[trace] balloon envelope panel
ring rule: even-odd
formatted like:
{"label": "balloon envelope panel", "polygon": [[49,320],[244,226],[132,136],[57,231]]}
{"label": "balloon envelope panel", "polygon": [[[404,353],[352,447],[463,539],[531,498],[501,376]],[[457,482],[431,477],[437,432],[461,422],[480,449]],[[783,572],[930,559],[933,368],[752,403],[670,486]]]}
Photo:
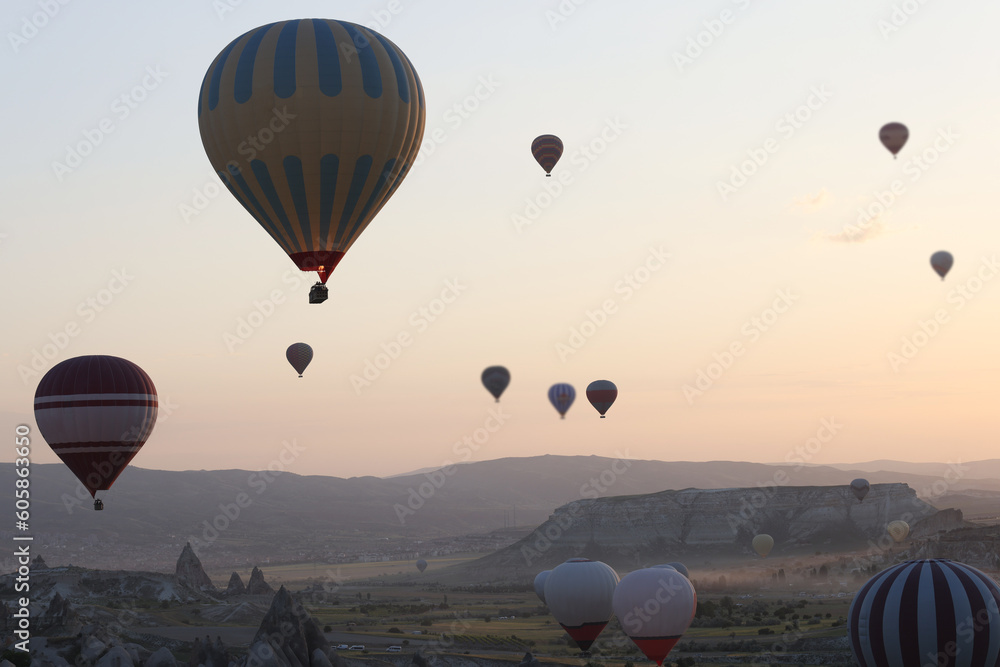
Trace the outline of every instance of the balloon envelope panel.
{"label": "balloon envelope panel", "polygon": [[313,358],[313,350],[308,344],[302,343],[294,343],[287,348],[286,353],[286,358],[299,375],[301,376]]}
{"label": "balloon envelope panel", "polygon": [[564,147],[560,138],[554,135],[548,134],[538,136],[533,141],[531,147],[531,151],[534,158],[548,175],[550,173],[562,155]]}
{"label": "balloon envelope panel", "polygon": [[975,568],[946,559],[909,560],[891,567],[872,577],[855,596],[848,613],[848,636],[855,659],[861,667],[907,667],[924,664],[977,667],[995,667],[1000,659],[1000,587],[990,578]]}
{"label": "balloon envelope panel", "polygon": [[660,664],[691,624],[695,612],[697,600],[695,590],[685,575],[673,568],[655,567],[633,571],[622,578],[615,590],[613,598],[613,609],[623,629],[648,658]]}
{"label": "balloon envelope panel", "polygon": [[545,582],[545,600],[552,614],[582,650],[587,650],[603,629],[612,616],[612,599],[619,577],[613,569],[603,562],[584,559],[572,559],[552,569]]}
{"label": "balloon envelope panel", "polygon": [[45,373],[37,388],[34,400],[35,419],[40,432],[48,444],[93,496],[99,490],[108,490],[146,441],[155,425],[158,408],[156,389],[148,375],[134,363],[118,357],[102,355],[91,355],[64,360]]}
{"label": "balloon envelope panel", "polygon": [[418,77],[406,55],[382,35],[347,21],[307,19],[272,23],[247,32],[223,49],[209,68],[202,83],[197,113],[204,147],[215,170],[233,195],[302,270],[317,270],[323,282],[398,187],[418,153],[425,122],[424,94]]}

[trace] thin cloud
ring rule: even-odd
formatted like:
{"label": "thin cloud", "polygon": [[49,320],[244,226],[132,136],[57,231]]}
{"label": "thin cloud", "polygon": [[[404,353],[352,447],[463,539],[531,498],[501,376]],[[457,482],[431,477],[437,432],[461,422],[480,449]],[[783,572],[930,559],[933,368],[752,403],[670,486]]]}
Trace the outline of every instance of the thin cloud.
{"label": "thin cloud", "polygon": [[794,200],[795,207],[808,213],[814,212],[829,204],[833,198],[825,187],[815,194],[811,194]]}
{"label": "thin cloud", "polygon": [[879,218],[874,218],[863,224],[857,224],[845,225],[840,232],[832,233],[821,233],[817,234],[817,239],[838,243],[864,243],[877,239],[890,233],[890,231],[886,224]]}

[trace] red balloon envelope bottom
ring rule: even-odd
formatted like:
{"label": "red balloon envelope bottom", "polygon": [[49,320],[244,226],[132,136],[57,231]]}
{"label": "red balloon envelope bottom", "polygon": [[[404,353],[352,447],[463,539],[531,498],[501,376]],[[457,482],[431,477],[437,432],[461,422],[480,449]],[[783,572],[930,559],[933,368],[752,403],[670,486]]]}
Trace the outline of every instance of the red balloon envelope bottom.
{"label": "red balloon envelope bottom", "polygon": [[84,450],[93,448],[94,452],[67,453],[56,451],[57,455],[83,484],[93,497],[98,490],[109,490],[117,478],[139,451],[140,445],[130,450],[119,441],[93,442],[81,443],[73,449]]}
{"label": "red balloon envelope bottom", "polygon": [[322,283],[326,283],[330,275],[344,256],[344,252],[332,251],[311,251],[305,252],[294,253],[289,256],[302,271],[317,271]]}
{"label": "red balloon envelope bottom", "polygon": [[675,637],[662,637],[640,638],[633,637],[632,640],[647,657],[660,665],[679,640],[680,636]]}
{"label": "red balloon envelope bottom", "polygon": [[608,623],[604,622],[586,623],[582,625],[572,627],[560,624],[566,631],[582,651],[587,651]]}

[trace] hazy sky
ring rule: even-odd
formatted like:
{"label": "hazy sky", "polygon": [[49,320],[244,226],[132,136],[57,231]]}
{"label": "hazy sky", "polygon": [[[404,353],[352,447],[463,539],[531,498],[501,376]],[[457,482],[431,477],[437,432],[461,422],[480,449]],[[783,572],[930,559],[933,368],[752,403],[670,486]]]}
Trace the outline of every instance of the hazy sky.
{"label": "hazy sky", "polygon": [[[4,186],[7,213],[0,222],[0,272],[5,313],[0,400],[5,428],[33,423],[32,398],[40,375],[64,358],[109,353],[132,360],[151,375],[161,397],[160,420],[134,465],[165,469],[264,468],[284,451],[289,470],[309,474],[382,476],[453,461],[553,453],[664,459],[780,461],[818,435],[810,462],[977,459],[997,456],[997,342],[1000,334],[1000,236],[995,209],[1000,60],[998,3],[848,0],[841,2],[632,0],[275,2],[224,0],[70,2],[20,0],[4,3]],[[319,306],[306,303],[314,274],[303,274],[216,179],[201,145],[196,115],[197,92],[208,64],[230,40],[263,23],[306,16],[349,20],[378,29],[407,53],[423,82],[428,108],[422,159],[330,278],[330,300]],[[560,135],[567,149],[549,180],[529,154],[531,140],[543,132]],[[594,379],[610,379],[619,386],[619,400],[602,421],[583,396]],[[496,363],[509,367],[513,380],[498,407],[479,381],[481,370]],[[911,139],[895,161],[877,140],[879,127],[892,120],[908,124]],[[545,397],[554,382],[574,384],[578,401],[562,422]],[[316,356],[301,380],[286,363],[284,349],[297,340],[312,344]],[[944,283],[930,270],[929,255],[942,248],[955,254],[955,266]],[[392,360],[379,354],[402,334],[412,341]],[[35,431],[35,462],[57,460]]]}

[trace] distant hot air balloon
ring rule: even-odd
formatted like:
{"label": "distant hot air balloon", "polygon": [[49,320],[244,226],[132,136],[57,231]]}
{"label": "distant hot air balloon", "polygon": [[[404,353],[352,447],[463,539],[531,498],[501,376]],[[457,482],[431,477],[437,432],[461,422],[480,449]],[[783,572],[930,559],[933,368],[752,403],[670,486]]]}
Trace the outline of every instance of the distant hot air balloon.
{"label": "distant hot air balloon", "polygon": [[286,353],[286,358],[301,378],[303,373],[313,358],[313,350],[308,344],[302,343],[294,343],[287,348]]}
{"label": "distant hot air balloon", "polygon": [[481,376],[482,383],[498,402],[501,395],[509,384],[510,380],[510,373],[504,366],[492,366],[485,369]]}
{"label": "distant hot air balloon", "polygon": [[587,388],[586,393],[588,399],[595,408],[600,413],[601,418],[605,418],[605,414],[615,401],[617,397],[618,393],[617,387],[613,382],[605,380],[599,380],[590,383]]}
{"label": "distant hot air balloon", "polygon": [[762,557],[766,558],[773,548],[774,544],[774,540],[770,535],[764,534],[759,534],[752,539],[752,548]]}
{"label": "distant hot air balloon", "polygon": [[953,263],[953,257],[948,251],[937,251],[931,257],[931,265],[935,272],[944,280],[946,275],[952,267]]}
{"label": "distant hot air balloon", "polygon": [[547,177],[551,177],[551,172],[563,153],[563,144],[559,137],[549,134],[545,134],[534,139],[531,146],[531,152],[535,159],[545,171]]}
{"label": "distant hot air balloon", "polygon": [[148,375],[138,365],[119,357],[100,355],[74,357],[57,364],[44,375],[36,390],[34,401],[35,418],[41,435],[52,449],[95,498],[95,510],[103,509],[103,503],[96,498],[96,491],[108,490],[147,440],[155,424],[158,408],[156,389]]}
{"label": "distant hot air balloon", "polygon": [[611,567],[602,562],[581,558],[573,558],[559,565],[550,572],[545,582],[544,597],[551,613],[582,651],[586,651],[597,638],[612,616],[612,599],[619,577]]}
{"label": "distant hot air balloon", "polygon": [[548,392],[548,396],[551,403],[559,413],[564,420],[565,414],[571,406],[575,399],[575,390],[571,385],[564,383],[558,383],[551,386]]}
{"label": "distant hot air balloon", "polygon": [[901,543],[908,535],[910,528],[906,522],[901,520],[893,520],[887,526],[887,531],[896,543]]}
{"label": "distant hot air balloon", "polygon": [[996,667],[1000,661],[1000,587],[987,575],[973,567],[946,559],[912,560],[897,564],[875,575],[855,595],[848,613],[848,637],[856,663],[861,667],[907,667],[927,665],[957,667]]}
{"label": "distant hot air balloon", "polygon": [[624,631],[647,657],[660,665],[691,624],[695,613],[697,598],[695,590],[685,575],[673,568],[655,567],[633,571],[622,578],[615,589],[613,599],[613,610]]}
{"label": "distant hot air balloon", "polygon": [[668,564],[673,566],[676,570],[685,576],[689,578],[689,572],[685,565],[679,562],[672,562]]}
{"label": "distant hot air balloon", "polygon": [[428,565],[427,561],[421,558],[416,561],[416,567],[421,573],[425,571]]}
{"label": "distant hot air balloon", "polygon": [[[419,153],[425,122],[425,103],[421,82],[407,56],[387,38],[361,25],[328,19],[304,19],[273,22],[242,34],[222,50],[209,67],[201,86],[198,107],[199,129],[208,158],[224,185],[302,271],[318,271],[320,281],[310,295],[310,303],[326,300],[326,281],[341,259],[399,186]],[[246,257],[239,256],[239,266],[247,265]]]}
{"label": "distant hot air balloon", "polygon": [[851,491],[859,501],[862,501],[870,491],[870,485],[867,479],[859,478],[853,480],[850,484]]}
{"label": "distant hot air balloon", "polygon": [[537,596],[545,604],[545,583],[551,570],[546,570],[539,573],[535,578],[533,582],[533,586]]}
{"label": "distant hot air balloon", "polygon": [[908,130],[906,126],[897,122],[893,122],[885,125],[879,130],[879,138],[882,144],[893,154],[894,158],[903,147],[907,141],[908,137]]}

